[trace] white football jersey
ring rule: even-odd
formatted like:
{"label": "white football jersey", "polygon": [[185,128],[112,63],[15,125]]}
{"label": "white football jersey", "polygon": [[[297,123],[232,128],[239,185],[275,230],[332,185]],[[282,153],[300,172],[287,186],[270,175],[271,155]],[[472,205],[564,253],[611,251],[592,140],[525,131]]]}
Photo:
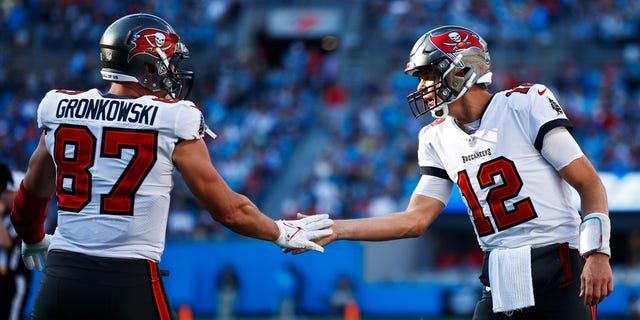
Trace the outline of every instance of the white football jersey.
{"label": "white football jersey", "polygon": [[45,132],[46,146],[55,163],[56,175],[58,214],[57,228],[53,236],[50,249],[62,249],[96,256],[149,259],[159,263],[164,248],[173,170],[172,154],[178,141],[202,138],[205,130],[202,114],[191,101],[171,100],[147,96],[137,98],[102,94],[96,88],[85,92],[61,90],[53,90],[47,93],[38,107],[38,124]]}
{"label": "white football jersey", "polygon": [[455,182],[458,186],[481,247],[485,251],[497,248],[514,248],[526,245],[538,247],[554,243],[569,242],[571,247],[577,248],[580,217],[571,200],[571,188],[542,156],[540,152],[544,135],[552,129],[560,126],[571,128],[570,123],[556,99],[547,87],[539,84],[524,84],[516,88],[494,94],[483,114],[479,127],[474,133],[468,134],[459,127],[451,117],[439,119],[422,129],[419,135],[418,157],[421,173],[440,177]]}

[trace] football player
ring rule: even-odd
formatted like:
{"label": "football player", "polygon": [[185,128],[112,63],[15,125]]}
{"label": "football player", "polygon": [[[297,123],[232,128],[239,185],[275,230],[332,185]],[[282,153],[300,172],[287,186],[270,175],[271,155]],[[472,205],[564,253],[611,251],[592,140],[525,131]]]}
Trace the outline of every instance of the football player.
{"label": "football player", "polygon": [[[32,313],[32,319],[171,319],[172,315],[158,267],[164,248],[173,171],[176,167],[192,192],[214,219],[238,234],[273,242],[282,248],[303,248],[322,251],[321,247],[309,240],[330,234],[328,215],[318,215],[295,221],[275,221],[263,213],[245,196],[232,191],[212,164],[203,137],[207,131],[201,111],[190,101],[185,100],[192,84],[193,72],[179,69],[178,63],[189,56],[189,52],[172,27],[159,17],[147,14],[132,14],[118,19],[106,29],[100,41],[101,75],[112,84],[107,93],[94,89],[86,91],[52,90],[45,95],[38,108],[38,126],[44,130],[38,146],[31,157],[28,169],[15,200],[11,218],[16,230],[23,240],[22,254],[27,265],[42,270],[45,259],[46,265]],[[44,233],[45,205],[54,192],[57,197],[58,213],[57,228],[52,236]]]}
{"label": "football player", "polygon": [[30,287],[33,271],[29,270],[23,262],[21,258],[21,240],[16,233],[10,221],[10,214],[17,191],[17,187],[24,176],[23,172],[15,170],[10,170],[8,166],[0,162],[0,289],[0,319],[17,320],[22,318],[26,309],[27,300],[30,294]]}
{"label": "football player", "polygon": [[[442,26],[429,31],[419,38],[412,49],[404,72],[419,79],[417,90],[406,97],[415,117],[430,113],[437,119],[419,132],[418,161],[422,176],[405,211],[370,218],[334,221],[332,235],[317,242],[323,246],[337,239],[378,241],[421,236],[448,203],[454,182],[459,187],[480,246],[486,255],[481,277],[484,292],[475,309],[474,319],[591,319],[596,305],[613,292],[613,286],[609,247],[610,223],[605,189],[598,175],[570,133],[572,126],[551,90],[544,85],[527,83],[506,91],[490,94],[488,87],[492,79],[490,56],[485,40],[471,30],[457,26]],[[581,199],[581,214],[572,205],[570,186],[576,189]]]}

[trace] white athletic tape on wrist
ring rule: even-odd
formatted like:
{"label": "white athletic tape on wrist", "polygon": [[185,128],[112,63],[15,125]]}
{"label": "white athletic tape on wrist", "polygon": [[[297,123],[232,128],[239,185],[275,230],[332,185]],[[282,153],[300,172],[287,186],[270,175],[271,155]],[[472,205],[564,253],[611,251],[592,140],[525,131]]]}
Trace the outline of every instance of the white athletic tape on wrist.
{"label": "white athletic tape on wrist", "polygon": [[599,252],[611,256],[610,245],[610,236],[611,228],[609,216],[601,213],[591,213],[585,216],[580,226],[580,239],[579,248],[580,254],[586,257],[595,252]]}

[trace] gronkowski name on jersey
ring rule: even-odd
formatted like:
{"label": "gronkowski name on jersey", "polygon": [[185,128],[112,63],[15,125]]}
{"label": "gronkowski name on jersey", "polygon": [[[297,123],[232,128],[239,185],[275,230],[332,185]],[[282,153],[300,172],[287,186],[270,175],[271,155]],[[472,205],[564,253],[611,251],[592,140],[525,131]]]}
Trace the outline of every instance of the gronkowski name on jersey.
{"label": "gronkowski name on jersey", "polygon": [[571,128],[570,123],[551,91],[542,84],[524,84],[516,88],[494,94],[481,119],[479,128],[473,134],[468,134],[459,127],[451,117],[439,119],[422,129],[419,136],[418,160],[422,173],[449,179],[457,184],[468,210],[468,214],[473,225],[481,248],[486,251],[496,248],[514,248],[526,245],[537,247],[553,243],[569,242],[571,247],[577,248],[580,216],[572,204],[570,187],[540,153],[544,135],[552,129],[561,126]]}
{"label": "gronkowski name on jersey", "polygon": [[46,146],[55,163],[58,209],[58,224],[49,249],[62,249],[97,256],[149,259],[158,262],[163,251],[169,206],[169,195],[172,187],[173,151],[179,141],[203,138],[205,128],[202,114],[191,101],[170,100],[149,96],[134,98],[101,94],[96,88],[85,92],[58,90],[48,92],[38,107],[38,124],[45,132]]}

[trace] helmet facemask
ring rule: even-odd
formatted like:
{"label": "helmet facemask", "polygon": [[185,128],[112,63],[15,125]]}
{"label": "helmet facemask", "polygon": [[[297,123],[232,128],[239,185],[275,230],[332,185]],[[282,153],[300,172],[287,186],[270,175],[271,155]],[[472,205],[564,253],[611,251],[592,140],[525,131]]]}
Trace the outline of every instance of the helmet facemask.
{"label": "helmet facemask", "polygon": [[[414,117],[417,118],[431,111],[433,117],[438,118],[446,117],[448,114],[448,104],[458,99],[463,93],[451,87],[448,80],[458,80],[459,76],[452,75],[452,71],[463,69],[464,65],[460,60],[462,55],[458,55],[452,62],[447,58],[443,58],[422,68],[417,73],[419,78],[433,79],[433,83],[408,95],[407,99]],[[424,98],[434,92],[435,104],[429,108],[428,102]]]}
{"label": "helmet facemask", "polygon": [[192,87],[194,75],[193,71],[181,70],[177,67],[181,60],[189,58],[189,51],[180,41],[176,45],[176,49],[172,56],[168,57],[164,51],[159,48],[155,50],[159,57],[155,61],[154,65],[148,68],[148,73],[142,76],[138,79],[138,83],[142,86],[154,92],[167,91],[167,98],[176,99],[185,99],[188,95]]}

